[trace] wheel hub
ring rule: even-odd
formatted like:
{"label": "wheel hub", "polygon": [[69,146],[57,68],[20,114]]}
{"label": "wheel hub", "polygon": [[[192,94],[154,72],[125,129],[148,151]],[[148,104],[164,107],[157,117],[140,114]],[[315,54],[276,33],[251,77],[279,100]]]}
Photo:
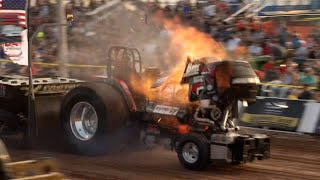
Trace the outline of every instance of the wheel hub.
{"label": "wheel hub", "polygon": [[198,160],[199,156],[199,152],[198,148],[194,143],[190,142],[186,143],[183,147],[182,151],[182,155],[186,162],[190,163],[194,163]]}
{"label": "wheel hub", "polygon": [[70,126],[73,133],[77,139],[84,141],[90,140],[95,134],[97,130],[98,124],[98,117],[96,112],[92,105],[86,102],[79,102],[72,108],[70,116]]}

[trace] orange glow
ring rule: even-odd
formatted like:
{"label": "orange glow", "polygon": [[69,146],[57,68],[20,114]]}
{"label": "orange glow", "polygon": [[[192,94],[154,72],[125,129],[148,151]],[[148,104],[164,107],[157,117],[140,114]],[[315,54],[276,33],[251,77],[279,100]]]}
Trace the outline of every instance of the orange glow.
{"label": "orange glow", "polygon": [[170,61],[170,64],[175,64],[171,70],[167,80],[162,84],[162,86],[152,91],[150,89],[152,82],[150,79],[145,79],[143,83],[138,83],[134,80],[132,81],[135,91],[139,92],[143,94],[151,100],[159,100],[159,98],[165,102],[170,102],[170,100],[176,103],[180,103],[184,104],[189,103],[188,98],[188,85],[181,85],[180,82],[182,78],[186,63],[187,58],[189,55],[192,59],[196,59],[206,57],[211,57],[217,60],[226,58],[226,52],[223,45],[213,40],[214,39],[207,34],[199,31],[196,28],[183,26],[179,19],[175,18],[171,20],[161,18],[161,13],[158,13],[156,17],[157,21],[163,24],[170,35],[170,45],[167,51],[172,54],[177,58],[173,59],[163,59],[164,63]]}
{"label": "orange glow", "polygon": [[190,132],[190,128],[189,125],[179,123],[176,118],[168,117],[164,119],[160,119],[162,120],[157,123],[161,126],[168,126],[175,127],[175,128],[178,132],[180,134],[186,134]]}
{"label": "orange glow", "polygon": [[190,129],[188,125],[179,125],[178,128],[178,132],[181,134],[188,134],[190,131]]}

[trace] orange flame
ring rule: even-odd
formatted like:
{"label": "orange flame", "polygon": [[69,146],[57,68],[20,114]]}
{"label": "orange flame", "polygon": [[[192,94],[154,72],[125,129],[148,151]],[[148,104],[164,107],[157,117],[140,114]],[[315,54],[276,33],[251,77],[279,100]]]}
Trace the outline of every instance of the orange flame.
{"label": "orange flame", "polygon": [[[152,82],[147,80],[144,84],[132,82],[134,87],[136,91],[141,93],[150,99],[153,100],[160,97],[166,97],[164,98],[172,97],[174,98],[173,102],[184,103],[182,104],[188,103],[188,99],[187,95],[188,89],[188,85],[181,85],[180,82],[183,75],[184,70],[186,61],[188,56],[196,59],[206,57],[211,57],[217,59],[224,59],[226,56],[226,52],[222,44],[218,43],[211,37],[207,34],[199,31],[196,28],[183,26],[179,19],[175,18],[171,20],[161,18],[161,13],[155,18],[163,24],[169,33],[170,37],[170,45],[167,51],[175,56],[175,59],[164,59],[163,61],[171,64],[175,64],[170,73],[165,83],[155,92],[151,92],[150,89]],[[171,93],[163,88],[170,87],[176,91]],[[166,98],[165,102],[169,102]]]}
{"label": "orange flame", "polygon": [[179,124],[178,129],[179,134],[188,134],[190,131],[190,127],[187,125],[180,125]]}

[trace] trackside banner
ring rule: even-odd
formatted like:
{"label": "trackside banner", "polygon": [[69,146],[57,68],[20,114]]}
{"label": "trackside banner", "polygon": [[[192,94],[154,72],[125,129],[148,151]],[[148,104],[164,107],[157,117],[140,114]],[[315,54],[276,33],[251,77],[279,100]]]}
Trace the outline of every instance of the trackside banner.
{"label": "trackside banner", "polygon": [[304,111],[305,109],[305,105],[303,105],[309,101],[294,100],[274,98],[264,97],[258,97],[257,102],[244,109],[240,117],[240,125],[243,126],[264,128],[265,127],[267,128],[287,131],[296,131],[298,127]]}

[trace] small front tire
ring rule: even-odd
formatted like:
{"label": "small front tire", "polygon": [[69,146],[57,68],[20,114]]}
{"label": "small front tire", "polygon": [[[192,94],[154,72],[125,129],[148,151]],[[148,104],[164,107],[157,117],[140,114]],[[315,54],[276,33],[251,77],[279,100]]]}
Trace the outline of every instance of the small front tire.
{"label": "small front tire", "polygon": [[181,164],[184,168],[191,170],[202,170],[206,168],[210,165],[210,144],[206,138],[204,136],[196,134],[190,134],[183,136],[179,141],[177,151],[178,157]]}

